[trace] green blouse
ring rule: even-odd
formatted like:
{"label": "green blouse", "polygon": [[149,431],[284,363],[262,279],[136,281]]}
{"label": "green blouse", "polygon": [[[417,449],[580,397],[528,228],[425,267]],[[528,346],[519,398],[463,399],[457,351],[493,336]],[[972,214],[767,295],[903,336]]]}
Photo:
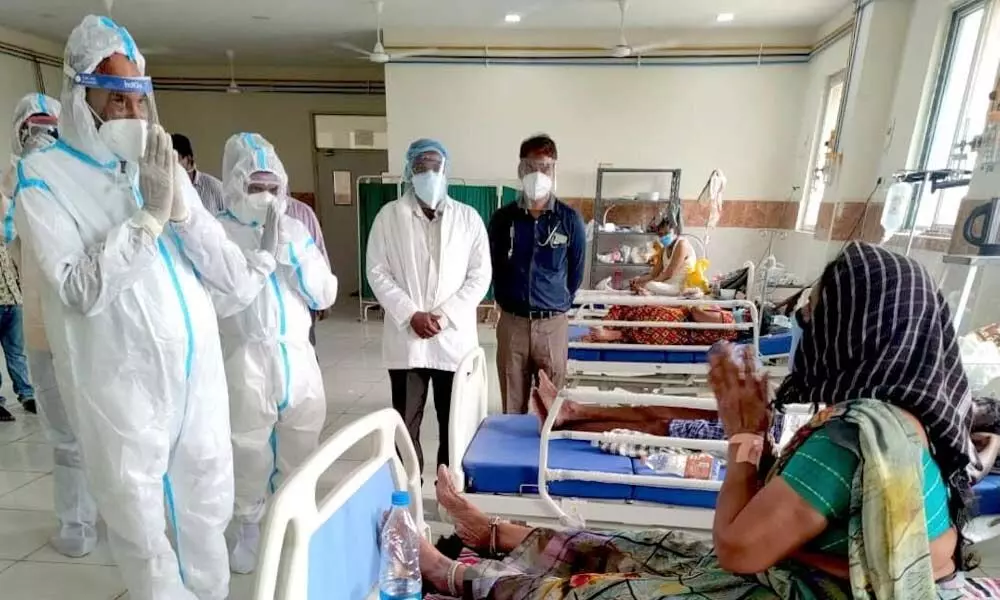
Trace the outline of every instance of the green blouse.
{"label": "green blouse", "polygon": [[[812,434],[791,457],[779,476],[816,510],[828,519],[829,524],[822,534],[808,544],[807,549],[827,554],[848,555],[848,524],[852,478],[861,461],[854,453],[831,440],[827,432],[821,429]],[[927,450],[922,451],[925,513],[929,538],[933,540],[946,532],[951,526],[948,508],[948,493],[939,469]]]}

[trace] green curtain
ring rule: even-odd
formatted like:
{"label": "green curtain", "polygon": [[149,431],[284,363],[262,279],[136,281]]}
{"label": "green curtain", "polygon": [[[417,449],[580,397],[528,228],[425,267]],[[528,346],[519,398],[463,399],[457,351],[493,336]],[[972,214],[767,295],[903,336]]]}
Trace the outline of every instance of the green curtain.
{"label": "green curtain", "polygon": [[502,189],[501,205],[504,206],[511,203],[516,201],[518,197],[519,192],[517,189],[505,186]]}
{"label": "green curtain", "polygon": [[[359,235],[359,256],[362,275],[367,272],[366,251],[370,231],[378,211],[385,205],[398,197],[398,188],[396,184],[366,183],[360,185],[358,204],[360,228]],[[497,207],[498,188],[494,186],[449,185],[448,192],[450,197],[474,208],[487,225]],[[374,295],[367,281],[367,277],[363,277],[362,288],[362,298],[367,301],[375,301]],[[493,291],[491,286],[486,297],[487,301],[493,302]],[[504,188],[505,199],[508,188]]]}
{"label": "green curtain", "polygon": [[363,300],[374,301],[374,295],[367,280],[366,255],[369,235],[376,216],[380,209],[385,205],[398,198],[399,189],[396,184],[376,182],[359,184],[358,195],[359,241],[358,255],[360,259],[360,272],[362,276],[362,287],[361,292]]}

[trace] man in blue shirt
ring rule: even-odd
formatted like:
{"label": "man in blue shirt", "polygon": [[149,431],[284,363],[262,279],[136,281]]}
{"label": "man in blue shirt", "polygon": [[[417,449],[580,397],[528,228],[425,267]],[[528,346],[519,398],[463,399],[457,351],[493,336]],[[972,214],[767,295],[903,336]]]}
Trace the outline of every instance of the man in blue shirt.
{"label": "man in blue shirt", "polygon": [[498,345],[497,361],[504,412],[508,414],[524,414],[528,412],[531,389],[537,373],[542,370],[559,388],[564,384],[568,351],[568,319],[566,315],[583,280],[586,239],[585,227],[580,214],[554,196],[558,152],[555,142],[545,134],[526,139],[521,145],[518,174],[523,190],[516,201],[501,208],[492,217],[488,230],[493,267],[493,283],[495,298],[502,311],[497,329]]}

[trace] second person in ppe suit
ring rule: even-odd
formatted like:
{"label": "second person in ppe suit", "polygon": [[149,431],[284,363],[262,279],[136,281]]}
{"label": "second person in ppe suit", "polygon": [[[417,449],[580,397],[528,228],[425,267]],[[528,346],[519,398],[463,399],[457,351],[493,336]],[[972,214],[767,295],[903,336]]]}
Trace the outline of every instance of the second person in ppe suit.
{"label": "second person in ppe suit", "polygon": [[[149,78],[143,76],[144,60],[130,34],[107,17],[88,16],[71,33],[66,46],[59,140],[49,149],[26,156],[19,174],[17,225],[31,243],[42,273],[45,323],[70,420],[81,444],[88,481],[108,528],[112,551],[132,600],[220,600],[229,596],[229,573],[224,531],[232,513],[234,487],[228,399],[216,314],[210,294],[238,293],[251,280],[264,281],[274,269],[274,257],[261,251],[246,253],[229,241],[219,222],[205,211],[175,155],[169,135],[155,123]],[[176,552],[167,537],[167,527],[172,529]]]}
{"label": "second person in ppe suit", "polygon": [[334,304],[338,283],[321,251],[302,223],[285,215],[288,186],[287,174],[272,145],[258,134],[244,133],[230,137],[225,147],[223,163],[223,187],[226,210],[220,219],[231,240],[248,252],[263,247],[274,254],[279,265],[266,282],[237,295],[219,296],[216,303],[221,317],[243,309],[219,322],[230,394],[233,454],[236,477],[235,515],[229,534],[231,569],[238,573],[250,573],[256,565],[261,520],[268,494],[273,493],[282,480],[315,450],[326,413],[326,400],[321,372],[309,336],[312,321],[310,311],[321,311]]}
{"label": "second person in ppe suit", "polygon": [[18,185],[21,158],[33,152],[44,150],[57,142],[58,134],[56,121],[60,110],[59,101],[41,94],[29,94],[20,101],[15,110],[12,132],[12,162],[9,181],[2,192],[4,221],[3,242],[11,247],[11,253],[19,267],[23,305],[23,318],[28,360],[41,419],[48,439],[54,448],[54,504],[59,522],[59,531],[49,540],[56,550],[69,557],[81,557],[90,553],[97,544],[96,516],[96,505],[87,488],[79,444],[70,425],[56,379],[52,355],[44,329],[40,290],[41,281],[37,259],[31,249],[31,244],[22,240],[14,225],[15,203],[12,199],[20,192]]}

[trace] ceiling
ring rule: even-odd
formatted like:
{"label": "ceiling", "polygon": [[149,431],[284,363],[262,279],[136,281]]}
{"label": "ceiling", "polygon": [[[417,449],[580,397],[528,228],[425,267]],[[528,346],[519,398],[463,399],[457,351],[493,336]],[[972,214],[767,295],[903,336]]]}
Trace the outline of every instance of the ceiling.
{"label": "ceiling", "polygon": [[[348,41],[368,48],[374,44],[375,10],[370,0],[115,0],[111,15],[131,31],[152,62],[225,62],[225,49],[235,49],[238,60],[262,64],[335,60],[348,56],[334,47],[335,42]],[[406,31],[432,30],[441,32],[434,43],[445,46],[449,43],[448,31],[490,30],[494,39],[506,30],[523,36],[527,31],[593,30],[595,45],[607,43],[606,34],[618,28],[617,0],[386,0],[383,21],[389,46],[395,38],[407,38]],[[850,4],[849,0],[629,0],[628,28],[651,30],[741,28],[816,28]],[[1,0],[0,23],[9,28],[60,42],[86,13],[105,14],[104,0]],[[735,22],[729,25],[716,24],[715,16],[722,12],[736,13]],[[506,13],[519,13],[523,20],[515,26],[503,22]]]}

